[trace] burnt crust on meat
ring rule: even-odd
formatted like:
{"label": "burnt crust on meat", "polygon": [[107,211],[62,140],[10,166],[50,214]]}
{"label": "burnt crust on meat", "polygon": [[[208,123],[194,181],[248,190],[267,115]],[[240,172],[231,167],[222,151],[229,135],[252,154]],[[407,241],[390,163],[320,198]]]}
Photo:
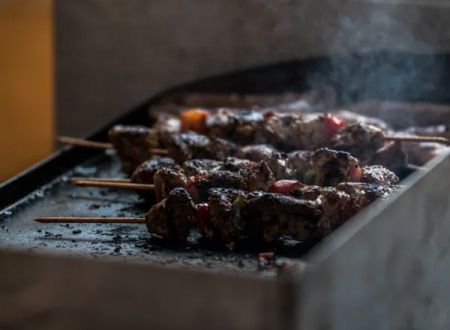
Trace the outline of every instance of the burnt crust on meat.
{"label": "burnt crust on meat", "polygon": [[205,175],[209,174],[221,169],[223,166],[223,162],[215,160],[207,159],[191,159],[193,160],[188,160],[183,163],[182,167],[184,171],[186,176],[192,176]]}
{"label": "burnt crust on meat", "polygon": [[387,186],[396,184],[400,181],[396,174],[384,167],[379,165],[373,165],[371,166],[363,166],[362,171],[363,175],[361,181],[366,183],[370,183],[378,185]]}
{"label": "burnt crust on meat", "polygon": [[157,130],[142,126],[133,126],[117,125],[110,129],[108,134],[110,142],[112,143],[122,161],[123,170],[128,173],[132,173],[141,163],[151,158],[152,158],[151,148],[159,147],[159,138]]}
{"label": "burnt crust on meat", "polygon": [[139,183],[149,184],[153,183],[153,178],[155,174],[159,169],[164,168],[171,168],[176,166],[175,162],[173,159],[166,157],[160,157],[156,156],[151,159],[144,162],[136,168],[131,177],[132,182]]}
{"label": "burnt crust on meat", "polygon": [[148,230],[150,233],[158,235],[164,238],[178,240],[186,240],[191,228],[195,225],[197,217],[196,207],[186,190],[182,188],[175,188],[168,194],[167,198],[152,207],[145,217]]}
{"label": "burnt crust on meat", "polygon": [[327,148],[321,148],[314,152],[311,157],[311,170],[313,174],[312,182],[305,182],[308,183],[312,183],[319,186],[334,186],[338,183],[348,181],[348,172],[357,165],[359,167],[359,161],[348,152],[332,150]]}
{"label": "burnt crust on meat", "polygon": [[380,149],[384,144],[384,137],[383,132],[380,128],[370,125],[358,123],[348,125],[340,130],[338,132],[331,140],[331,148],[349,152],[356,157],[363,161],[369,161],[378,149]]}
{"label": "burnt crust on meat", "polygon": [[170,168],[162,168],[157,171],[154,176],[153,180],[155,187],[155,196],[158,201],[162,200],[167,197],[172,189],[179,187],[184,187],[188,184],[188,179],[184,173],[184,171],[178,166]]}

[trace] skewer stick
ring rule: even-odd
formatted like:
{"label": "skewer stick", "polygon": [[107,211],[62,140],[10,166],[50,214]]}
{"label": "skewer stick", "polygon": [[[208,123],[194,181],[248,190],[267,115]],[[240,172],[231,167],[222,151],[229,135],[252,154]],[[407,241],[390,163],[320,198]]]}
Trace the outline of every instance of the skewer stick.
{"label": "skewer stick", "polygon": [[57,141],[62,144],[74,146],[85,147],[89,148],[102,149],[112,149],[115,147],[110,143],[106,143],[100,142],[90,141],[83,139],[71,137],[63,136],[57,138]]}
{"label": "skewer stick", "polygon": [[145,224],[145,218],[137,218],[125,217],[121,218],[109,217],[40,217],[33,220],[42,223],[105,223],[134,224]]}
{"label": "skewer stick", "polygon": [[384,136],[384,140],[389,141],[413,142],[431,142],[444,144],[448,145],[450,144],[449,140],[443,137],[429,136]]}
{"label": "skewer stick", "polygon": [[125,179],[119,178],[110,178],[92,177],[72,177],[67,181],[84,181],[103,182],[123,183],[131,183],[133,182],[129,179],[123,178]]}
{"label": "skewer stick", "polygon": [[[110,149],[114,149],[114,145],[112,143],[108,143],[92,141],[87,140],[79,138],[70,137],[64,136],[62,136],[57,138],[58,143],[66,145],[81,147],[91,148],[98,149],[103,149],[105,150]],[[151,148],[150,151],[152,154],[161,155],[166,155],[168,154],[168,150],[160,148]]]}
{"label": "skewer stick", "polygon": [[152,184],[131,183],[127,182],[109,182],[105,181],[85,180],[77,180],[71,179],[67,181],[73,185],[85,187],[94,187],[117,188],[122,189],[145,190],[154,190],[155,186]]}

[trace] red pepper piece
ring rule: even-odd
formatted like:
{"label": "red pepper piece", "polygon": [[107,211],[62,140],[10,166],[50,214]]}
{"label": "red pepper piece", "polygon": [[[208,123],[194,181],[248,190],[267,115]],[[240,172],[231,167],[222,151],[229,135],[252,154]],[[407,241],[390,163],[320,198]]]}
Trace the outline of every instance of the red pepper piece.
{"label": "red pepper piece", "polygon": [[345,122],[329,113],[326,113],[323,118],[325,126],[326,134],[330,137],[334,136],[339,130],[345,126]]}
{"label": "red pepper piece", "polygon": [[280,180],[274,183],[273,183],[271,187],[269,187],[269,192],[274,193],[276,193],[288,195],[294,191],[296,189],[300,187],[300,183],[298,181],[294,180]]}
{"label": "red pepper piece", "polygon": [[362,178],[363,175],[361,167],[357,164],[354,165],[348,170],[347,175],[349,182],[360,182]]}
{"label": "red pepper piece", "polygon": [[206,129],[206,121],[209,115],[207,111],[197,108],[192,108],[181,113],[181,130],[184,131],[190,130],[199,133],[205,133]]}

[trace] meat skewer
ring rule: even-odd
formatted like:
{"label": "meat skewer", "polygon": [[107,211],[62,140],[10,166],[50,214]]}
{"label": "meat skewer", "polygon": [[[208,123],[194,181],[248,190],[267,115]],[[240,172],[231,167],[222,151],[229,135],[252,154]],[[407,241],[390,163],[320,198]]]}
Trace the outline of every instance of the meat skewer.
{"label": "meat skewer", "polygon": [[[271,158],[257,162],[234,158],[230,158],[223,162],[208,160],[193,160],[185,162],[181,168],[167,160],[157,159],[144,163],[135,171],[130,182],[109,182],[105,179],[88,179],[78,178],[69,180],[70,183],[81,186],[90,186],[150,190],[156,189],[157,200],[163,199],[167,192],[176,187],[186,187],[195,199],[202,197],[196,197],[200,192],[200,196],[205,196],[204,191],[212,187],[226,187],[250,190],[265,188],[275,180],[286,179],[295,179],[298,174],[292,175],[289,170],[281,171],[279,163],[277,174],[268,164]],[[332,186],[344,181],[367,182],[386,185],[395,184],[399,181],[395,174],[380,166],[366,166],[361,169],[358,160],[347,153],[326,149],[319,149],[310,156],[310,164],[303,174],[303,181],[320,186]]]}
{"label": "meat skewer", "polygon": [[[117,126],[110,130],[110,138],[123,161],[124,170],[130,173],[141,163],[149,159],[154,155],[168,155],[175,159],[178,164],[188,159],[197,158],[208,158],[222,160],[226,157],[233,156],[239,152],[240,147],[224,139],[209,137],[193,132],[179,133],[167,132],[160,134],[153,129],[138,127],[131,127]],[[401,136],[402,137],[384,135],[380,129],[370,125],[352,124],[336,131],[329,142],[318,143],[333,146],[333,148],[350,152],[367,162],[373,158],[384,144],[384,141],[402,141],[411,142],[430,141],[442,143],[449,143],[446,139],[441,137]],[[62,140],[73,145],[88,146],[91,141]],[[313,136],[321,136],[320,130],[313,131],[309,130]],[[331,123],[336,121],[324,115],[322,119]],[[270,142],[278,145],[277,137],[264,142]],[[112,145],[100,143],[101,147],[109,147]],[[94,147],[99,147],[94,141]],[[305,149],[312,149],[311,145]]]}
{"label": "meat skewer", "polygon": [[360,184],[344,183],[334,188],[323,188],[312,186],[299,185],[285,194],[263,192],[259,191],[249,192],[233,189],[213,188],[209,193],[208,203],[195,204],[186,190],[182,188],[176,188],[169,193],[166,199],[153,206],[143,218],[40,217],[35,220],[39,222],[48,223],[74,222],[79,223],[145,223],[150,233],[156,234],[164,238],[180,240],[185,240],[191,229],[196,226],[206,241],[219,242],[232,250],[236,242],[248,238],[270,242],[286,235],[298,240],[319,239],[324,237],[336,228],[349,219],[361,209],[378,198],[385,198],[398,188],[395,186],[385,187],[369,184]]}

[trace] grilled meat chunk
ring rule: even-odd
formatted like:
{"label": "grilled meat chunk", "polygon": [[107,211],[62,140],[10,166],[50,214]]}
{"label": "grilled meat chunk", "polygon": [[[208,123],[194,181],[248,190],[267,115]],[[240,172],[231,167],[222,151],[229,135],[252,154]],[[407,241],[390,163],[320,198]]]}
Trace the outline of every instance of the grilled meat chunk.
{"label": "grilled meat chunk", "polygon": [[246,227],[251,228],[248,232],[249,236],[258,240],[263,240],[269,242],[274,241],[284,235],[289,236],[298,240],[310,239],[316,225],[320,218],[320,211],[316,206],[315,202],[311,201],[297,199],[292,197],[279,194],[275,194],[254,192],[247,195],[247,199],[241,208],[240,214],[242,219],[249,221]]}
{"label": "grilled meat chunk", "polygon": [[238,150],[237,157],[245,159],[249,159],[249,160],[258,162],[261,161],[265,161],[274,174],[276,178],[281,179],[286,179],[294,177],[293,170],[287,166],[287,154],[280,152],[271,146],[264,144],[260,144],[258,145],[250,145],[242,147]]}
{"label": "grilled meat chunk", "polygon": [[232,111],[225,109],[220,109],[213,116],[209,116],[206,123],[208,130],[208,136],[226,138],[232,141],[239,142],[241,145],[255,143],[255,137],[257,132],[264,120],[264,115],[262,112],[252,111]]}
{"label": "grilled meat chunk", "polygon": [[356,123],[347,126],[343,128],[332,138],[331,143],[332,148],[349,152],[356,157],[363,161],[369,161],[378,149],[380,149],[384,144],[383,131],[375,126]]}
{"label": "grilled meat chunk", "polygon": [[177,166],[170,168],[162,168],[157,171],[154,176],[153,180],[155,187],[155,195],[157,200],[160,201],[167,197],[172,189],[179,187],[187,187],[188,179],[181,168]]}
{"label": "grilled meat chunk", "polygon": [[263,162],[253,164],[250,166],[240,168],[239,171],[217,171],[206,176],[202,176],[195,178],[188,185],[188,190],[195,201],[206,201],[209,196],[209,190],[212,188],[229,188],[238,189],[246,191],[267,190],[270,185],[272,185],[275,179],[269,167]]}
{"label": "grilled meat chunk", "polygon": [[189,159],[198,158],[207,158],[208,148],[210,141],[208,137],[203,135],[192,132],[185,132],[187,133],[175,134],[171,135],[171,139],[167,143],[167,147],[168,153],[176,162],[180,164]]}
{"label": "grilled meat chunk", "polygon": [[193,132],[185,132],[187,133],[172,134],[163,145],[167,148],[169,154],[176,162],[180,164],[187,160],[199,158],[222,160],[235,153],[236,147],[234,144],[225,140],[217,138],[212,138]]}
{"label": "grilled meat chunk", "polygon": [[365,183],[370,183],[383,186],[387,186],[396,184],[399,182],[399,178],[395,174],[384,167],[379,165],[373,165],[371,166],[366,166],[362,168],[362,177],[361,181]]}
{"label": "grilled meat chunk", "polygon": [[345,192],[349,195],[356,200],[357,205],[359,209],[366,207],[377,199],[384,199],[391,195],[395,192],[400,189],[400,186],[394,185],[389,186],[385,186],[369,183],[351,183],[347,182],[345,183],[341,183],[336,187],[337,189]]}
{"label": "grilled meat chunk", "polygon": [[335,188],[321,188],[321,194],[316,201],[321,210],[321,217],[318,223],[313,237],[317,239],[323,238],[331,233],[331,232],[344,223],[357,213],[359,209],[357,204],[353,198],[345,192],[336,190]]}
{"label": "grilled meat chunk", "polygon": [[266,116],[266,120],[257,133],[255,142],[270,144],[281,150],[287,151],[300,150],[313,150],[318,148],[328,146],[330,136],[327,133],[327,122],[324,115],[320,114],[288,113],[278,113],[271,116]]}
{"label": "grilled meat chunk", "polygon": [[174,160],[170,158],[166,157],[160,157],[156,156],[149,160],[144,162],[140,165],[137,168],[133,173],[131,177],[132,182],[146,184],[153,183],[154,176],[157,171],[163,168],[172,168],[176,165]]}
{"label": "grilled meat chunk", "polygon": [[190,177],[191,176],[199,176],[207,175],[223,168],[223,162],[215,160],[207,159],[191,159],[193,160],[188,160],[183,163],[182,166],[186,176]]}
{"label": "grilled meat chunk", "polygon": [[131,126],[115,125],[109,132],[109,139],[117,151],[122,161],[123,170],[128,173],[132,173],[141,163],[151,158],[152,158],[151,148],[156,148],[159,144],[158,132],[156,130],[141,126]]}
{"label": "grilled meat chunk", "polygon": [[298,180],[303,180],[305,175],[310,168],[310,160],[313,153],[312,151],[294,151],[289,153],[288,152],[286,165],[291,173],[292,177],[286,177],[285,179],[292,178]]}
{"label": "grilled meat chunk", "polygon": [[245,201],[246,192],[240,190],[225,188],[214,188],[209,191],[208,208],[206,216],[202,217],[199,222],[199,231],[206,240],[212,242],[223,242],[226,244],[231,244],[230,249],[233,248],[232,244],[246,237],[246,224],[240,215],[241,202]]}
{"label": "grilled meat chunk", "polygon": [[187,237],[191,228],[196,224],[197,216],[196,207],[186,190],[182,188],[175,188],[166,196],[168,197],[151,208],[149,212],[145,216],[147,228],[150,233],[156,234],[164,238],[180,240],[185,240]]}
{"label": "grilled meat chunk", "polygon": [[358,160],[346,152],[331,150],[326,148],[322,148],[314,152],[311,157],[311,165],[312,177],[307,179],[306,181],[312,181],[305,183],[321,186],[333,186],[341,182],[350,181],[360,181],[361,171]]}

